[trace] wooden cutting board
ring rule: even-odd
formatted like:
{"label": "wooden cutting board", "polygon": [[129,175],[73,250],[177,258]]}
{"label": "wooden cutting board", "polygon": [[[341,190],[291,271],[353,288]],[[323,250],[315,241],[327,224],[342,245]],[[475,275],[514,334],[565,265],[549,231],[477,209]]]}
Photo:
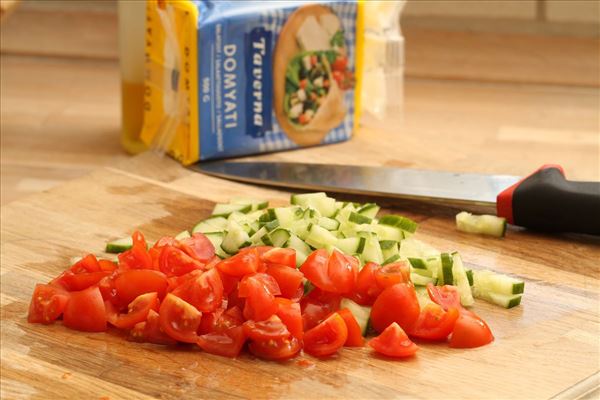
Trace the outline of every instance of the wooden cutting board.
{"label": "wooden cutting board", "polygon": [[[535,398],[597,396],[599,361],[599,281],[600,247],[598,239],[574,236],[547,236],[511,228],[504,239],[485,238],[455,231],[452,210],[420,207],[399,203],[396,210],[421,222],[417,236],[442,250],[459,250],[469,267],[514,274],[527,282],[521,306],[506,311],[479,300],[473,309],[487,320],[497,339],[492,345],[468,350],[449,349],[446,344],[423,344],[416,358],[396,361],[375,357],[368,348],[346,349],[326,361],[305,356],[283,363],[267,362],[245,355],[233,360],[206,354],[194,346],[167,347],[127,342],[116,332],[90,334],[68,330],[59,323],[49,326],[27,324],[26,317],[28,303],[35,283],[45,282],[66,268],[70,258],[89,252],[101,253],[107,240],[122,237],[139,228],[151,240],[187,229],[210,213],[214,201],[225,201],[233,195],[256,196],[284,204],[290,193],[214,179],[184,170],[171,160],[142,155],[119,168],[97,170],[89,176],[2,208],[1,287],[2,349],[1,398],[230,398],[511,398]],[[306,365],[297,360],[310,360]]]}

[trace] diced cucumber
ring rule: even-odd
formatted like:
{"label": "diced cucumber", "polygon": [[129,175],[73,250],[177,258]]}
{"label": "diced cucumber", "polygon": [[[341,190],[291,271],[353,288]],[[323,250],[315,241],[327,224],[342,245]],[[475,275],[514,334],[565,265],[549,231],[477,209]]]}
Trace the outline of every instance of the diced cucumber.
{"label": "diced cucumber", "polygon": [[330,232],[324,228],[316,224],[312,224],[309,229],[309,232],[306,238],[306,243],[316,248],[323,248],[327,245],[336,245],[338,238]]}
{"label": "diced cucumber", "polygon": [[132,248],[133,244],[133,238],[129,237],[124,238],[108,242],[106,245],[105,251],[108,253],[120,253],[128,250]]}
{"label": "diced cucumber", "polygon": [[[397,242],[394,242],[394,245],[391,246],[384,249],[382,247],[382,253],[384,260],[387,260],[391,258],[396,257],[396,259],[400,259],[399,252],[399,247]],[[381,248],[381,240],[379,243]],[[385,242],[387,241],[382,241]]]}
{"label": "diced cucumber", "polygon": [[232,255],[237,253],[239,249],[250,245],[251,243],[250,238],[247,232],[242,229],[239,225],[231,221],[228,226],[228,230],[225,235],[221,244],[221,248],[228,254]]}
{"label": "diced cucumber", "polygon": [[268,222],[263,226],[269,231],[269,232],[279,227],[279,221],[276,219],[273,220]]}
{"label": "diced cucumber", "polygon": [[384,265],[385,265],[393,263],[400,260],[402,258],[397,254],[395,254],[390,257],[384,260],[385,261],[381,264]]}
{"label": "diced cucumber", "polygon": [[489,298],[488,302],[489,301],[505,308],[511,308],[517,306],[521,303],[522,294],[510,295],[505,295],[492,292],[488,294]]}
{"label": "diced cucumber", "polygon": [[268,244],[263,236],[263,242],[268,245],[276,247],[284,247],[290,237],[290,233],[288,230],[281,228],[277,228],[271,232],[265,237],[269,239],[268,240]]}
{"label": "diced cucumber", "polygon": [[273,209],[280,226],[284,228],[288,229],[292,226],[294,222],[302,217],[302,213],[298,214],[297,211],[303,211],[297,207],[281,207]]}
{"label": "diced cucumber", "polygon": [[366,239],[362,237],[353,237],[349,238],[338,239],[335,245],[337,248],[345,254],[350,255],[357,254],[361,253],[364,248],[365,243]]}
{"label": "diced cucumber", "polygon": [[435,285],[437,281],[437,279],[431,277],[427,277],[419,274],[417,273],[412,273],[410,274],[411,280],[415,286],[425,286],[429,283],[431,283]]}
{"label": "diced cucumber", "polygon": [[297,267],[300,267],[304,262],[307,257],[312,251],[310,247],[306,243],[293,233],[290,233],[290,236],[286,244],[286,247],[292,248],[296,250],[296,261]]}
{"label": "diced cucumber", "polygon": [[371,307],[362,306],[347,298],[343,298],[340,303],[340,309],[346,308],[352,313],[358,324],[361,330],[362,335],[364,336],[367,334],[368,324],[369,316],[370,318]]}
{"label": "diced cucumber", "polygon": [[361,254],[361,258],[363,262],[374,262],[378,264],[382,264],[384,260],[382,251],[376,236],[374,235],[367,235],[365,243],[363,250]]}
{"label": "diced cucumber", "polygon": [[379,240],[384,241],[390,241],[401,242],[405,238],[405,234],[401,228],[387,225],[376,224],[378,225],[371,225],[371,230],[378,235]]}
{"label": "diced cucumber", "polygon": [[174,237],[176,240],[180,240],[188,238],[192,237],[191,236],[189,232],[189,231],[186,230],[181,232]]}
{"label": "diced cucumber", "polygon": [[414,233],[419,225],[414,221],[406,217],[398,215],[386,215],[381,217],[378,224],[393,226],[398,227],[407,232]]}
{"label": "diced cucumber", "polygon": [[215,249],[215,254],[221,258],[225,258],[228,257],[228,256],[221,247],[222,242],[225,235],[223,232],[208,232],[210,233],[205,233],[205,235],[213,245]]}
{"label": "diced cucumber", "polygon": [[402,241],[400,244],[400,255],[404,257],[427,258],[437,256],[441,253],[436,249],[429,245],[417,239],[411,237]]}
{"label": "diced cucumber", "polygon": [[256,245],[260,243],[263,243],[262,238],[268,234],[267,228],[263,226],[259,229],[251,236],[250,235],[250,240],[252,244]]}
{"label": "diced cucumber", "polygon": [[463,211],[456,215],[456,225],[458,230],[463,232],[481,234],[497,237],[501,237],[505,236],[507,223],[506,219],[492,215],[473,215],[470,213]]}
{"label": "diced cucumber", "polygon": [[372,220],[373,219],[363,215],[356,212],[351,212],[349,216],[348,221],[356,224],[371,224]]}
{"label": "diced cucumber", "polygon": [[[457,288],[460,295],[461,303],[464,306],[470,306],[474,304],[474,301],[467,275],[462,262],[462,259],[458,253],[453,253],[452,258],[452,267],[453,283]],[[443,277],[446,279],[446,276]]]}
{"label": "diced cucumber", "polygon": [[521,280],[505,275],[486,270],[479,270],[477,271],[473,271],[473,282],[474,290],[478,293],[484,293],[491,292],[503,295],[511,295],[520,294],[524,292],[525,283]]}
{"label": "diced cucumber", "polygon": [[250,205],[253,211],[257,210],[261,210],[267,208],[269,203],[266,201],[259,200],[240,197],[234,197],[230,202],[231,204],[246,205]]}
{"label": "diced cucumber", "polygon": [[203,233],[210,232],[219,232],[225,230],[228,222],[227,218],[221,217],[210,217],[200,222],[192,229],[192,233],[196,233],[199,232]]}
{"label": "diced cucumber", "polygon": [[425,260],[418,258],[409,257],[408,260],[411,265],[414,269],[418,269],[425,270],[427,269],[427,266]]}
{"label": "diced cucumber", "polygon": [[326,217],[320,217],[318,220],[318,225],[330,231],[334,231],[338,229],[340,225],[340,222],[335,219]]}
{"label": "diced cucumber", "polygon": [[329,217],[333,216],[336,212],[336,203],[335,199],[326,196],[326,194],[322,192],[317,193],[313,193],[294,195],[291,196],[291,204],[298,205],[305,207],[311,207],[317,210],[322,216]]}
{"label": "diced cucumber", "polygon": [[447,253],[441,253],[440,257],[441,259],[441,265],[440,263],[441,270],[438,274],[438,281],[441,280],[441,285],[454,285],[453,271],[452,266],[453,268],[453,260],[451,255]]}
{"label": "diced cucumber", "polygon": [[380,209],[380,208],[377,204],[373,203],[367,203],[358,209],[357,213],[363,215],[372,219],[375,218]]}
{"label": "diced cucumber", "polygon": [[466,270],[466,273],[469,283],[470,286],[473,286],[474,283],[473,272],[472,270]]}
{"label": "diced cucumber", "polygon": [[263,225],[267,223],[276,219],[276,217],[275,210],[271,208],[265,210],[263,214],[260,216],[258,220],[259,224]]}
{"label": "diced cucumber", "polygon": [[225,204],[219,203],[215,205],[212,214],[214,216],[220,216],[227,217],[233,212],[238,211],[236,212],[246,213],[250,212],[253,206],[246,204]]}
{"label": "diced cucumber", "polygon": [[380,240],[380,246],[382,250],[385,250],[399,245],[397,241],[389,240]]}

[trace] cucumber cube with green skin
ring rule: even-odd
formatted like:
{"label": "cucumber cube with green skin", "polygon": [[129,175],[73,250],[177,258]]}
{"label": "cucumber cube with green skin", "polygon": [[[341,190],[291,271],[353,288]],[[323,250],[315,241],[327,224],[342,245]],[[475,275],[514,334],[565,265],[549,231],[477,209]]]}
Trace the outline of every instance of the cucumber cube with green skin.
{"label": "cucumber cube with green skin", "polygon": [[371,218],[375,218],[380,209],[380,208],[377,204],[373,203],[367,203],[358,209],[357,213],[365,216]]}
{"label": "cucumber cube with green skin", "polygon": [[454,282],[452,268],[453,264],[453,260],[451,255],[447,253],[441,253],[441,263],[442,273],[440,276],[442,280],[442,284],[447,285],[453,285]]}
{"label": "cucumber cube with green skin", "polygon": [[409,257],[408,260],[412,267],[416,269],[427,269],[427,266],[424,260],[420,258],[413,258]]}
{"label": "cucumber cube with green skin", "polygon": [[251,205],[235,204],[216,204],[213,210],[212,216],[219,216],[228,217],[231,213],[236,211],[243,213],[247,213],[251,211],[252,207]]}
{"label": "cucumber cube with green skin", "polygon": [[400,260],[401,259],[399,255],[397,254],[395,254],[387,259],[381,264],[384,265],[385,265],[393,263]]}
{"label": "cucumber cube with green skin", "polygon": [[379,219],[379,224],[393,226],[401,228],[401,229],[410,233],[414,233],[417,230],[418,224],[410,219],[399,215],[385,215]]}
{"label": "cucumber cube with green skin", "polygon": [[355,212],[351,212],[349,216],[348,221],[356,224],[371,224],[372,220],[373,219]]}

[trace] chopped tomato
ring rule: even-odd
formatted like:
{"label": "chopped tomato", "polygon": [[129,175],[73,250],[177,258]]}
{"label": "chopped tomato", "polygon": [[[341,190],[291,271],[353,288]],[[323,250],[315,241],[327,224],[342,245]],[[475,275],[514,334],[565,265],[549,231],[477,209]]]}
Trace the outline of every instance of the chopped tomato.
{"label": "chopped tomato", "polygon": [[344,294],[352,292],[356,283],[358,271],[358,261],[355,257],[344,255],[335,249],[330,256],[325,249],[319,249],[310,254],[299,270],[304,273],[305,277],[317,287],[327,292]]}
{"label": "chopped tomato", "polygon": [[299,340],[295,337],[291,336],[290,337],[283,339],[260,341],[251,341],[248,347],[251,353],[260,358],[270,360],[280,360],[278,361],[289,359],[298,354],[302,347]]}
{"label": "chopped tomato", "polygon": [[159,269],[168,276],[178,276],[183,275],[197,269],[203,269],[204,264],[188,255],[188,254],[179,248],[172,246],[166,246],[162,249],[159,261]]}
{"label": "chopped tomato", "polygon": [[474,314],[467,314],[461,313],[461,314],[456,321],[450,341],[450,347],[457,348],[470,348],[479,347],[490,343],[495,339],[488,325],[480,318]]}
{"label": "chopped tomato", "polygon": [[333,71],[338,71],[342,72],[346,70],[348,61],[347,57],[338,56],[333,63],[331,67]]}
{"label": "chopped tomato", "polygon": [[118,267],[117,264],[112,261],[108,260],[99,260],[98,262],[100,266],[101,271],[108,272],[114,272],[117,268]]}
{"label": "chopped tomato", "polygon": [[337,71],[335,70],[331,72],[334,79],[340,88],[342,88],[342,86],[344,83],[344,73],[341,71]]}
{"label": "chopped tomato", "polygon": [[399,357],[397,358],[408,357],[414,355],[418,349],[417,345],[412,342],[400,326],[394,322],[387,327],[380,335],[372,339],[368,343],[376,352],[391,357]]}
{"label": "chopped tomato", "polygon": [[441,306],[446,311],[450,308],[454,308],[461,309],[462,307],[460,300],[460,295],[456,287],[448,285],[441,286],[435,286],[431,283],[427,283],[427,291],[431,300],[435,303]]}
{"label": "chopped tomato", "polygon": [[338,313],[334,313],[318,325],[305,332],[304,337],[304,351],[314,356],[321,357],[332,355],[342,347],[346,341],[348,336],[348,331],[345,322]]}
{"label": "chopped tomato", "polygon": [[238,296],[245,297],[244,318],[259,321],[267,319],[277,311],[277,304],[275,300],[275,296],[281,294],[276,281],[270,275],[262,273],[257,273],[244,277],[240,283]]}
{"label": "chopped tomato", "polygon": [[172,246],[177,247],[179,243],[179,241],[173,237],[167,236],[161,238],[154,244],[153,248],[161,248],[167,246]]}
{"label": "chopped tomato", "polygon": [[281,339],[289,337],[290,333],[286,326],[278,316],[274,315],[265,320],[259,321],[247,320],[243,325],[245,335],[250,339],[258,341],[276,339]]}
{"label": "chopped tomato", "polygon": [[353,300],[362,305],[372,305],[376,298],[384,290],[377,284],[376,275],[377,271],[382,267],[374,262],[370,262],[365,264],[358,274],[355,290],[352,296],[351,296]]}
{"label": "chopped tomato", "polygon": [[271,265],[267,268],[266,273],[273,277],[277,283],[283,297],[290,299],[296,297],[300,289],[303,291],[303,282],[304,275],[299,270],[283,265],[277,264],[275,265]]}
{"label": "chopped tomato", "polygon": [[300,79],[299,84],[300,88],[304,89],[304,87],[305,89],[308,83],[308,80],[306,78],[301,80]]}
{"label": "chopped tomato", "polygon": [[180,241],[182,248],[188,255],[197,260],[203,263],[210,261],[215,255],[215,251],[214,247],[212,243],[204,234],[200,233],[194,233],[190,238],[186,238]]}
{"label": "chopped tomato", "polygon": [[201,321],[198,330],[198,334],[200,335],[208,333],[215,331],[218,319],[221,317],[225,310],[221,308],[211,312],[203,313]]}
{"label": "chopped tomato", "polygon": [[354,316],[350,310],[345,308],[338,311],[338,313],[342,318],[347,326],[348,336],[344,345],[350,347],[360,347],[364,345],[364,339],[359,325]]}
{"label": "chopped tomato", "polygon": [[256,272],[258,268],[259,260],[258,251],[254,248],[245,252],[241,252],[229,258],[222,260],[216,267],[222,272],[231,276],[239,277]]}
{"label": "chopped tomato", "polygon": [[123,329],[131,329],[138,323],[146,321],[148,315],[151,310],[158,311],[159,305],[158,297],[156,292],[153,292],[140,295],[128,305],[128,312],[125,314],[119,314],[114,308],[111,302],[106,302],[105,306],[107,314],[107,318],[108,322],[117,327]]}
{"label": "chopped tomato", "polygon": [[126,268],[137,269],[148,269],[153,267],[153,261],[147,249],[147,244],[144,237],[140,232],[136,231],[132,236],[133,241],[133,245],[131,249],[119,254],[118,258],[119,260],[119,265]]}
{"label": "chopped tomato", "polygon": [[188,280],[181,285],[175,288],[172,293],[177,296],[196,307],[200,312],[212,312],[218,309],[221,305],[223,297],[223,285],[219,273],[216,269],[212,269]]}
{"label": "chopped tomato", "polygon": [[58,284],[69,291],[80,291],[98,283],[105,277],[111,275],[111,272],[98,271],[96,272],[84,272],[74,273],[68,269],[59,276],[59,277],[52,281],[52,284]]}
{"label": "chopped tomato", "polygon": [[223,272],[219,269],[217,268],[213,268],[218,271],[220,275],[221,281],[223,285],[224,295],[228,295],[237,289],[240,278],[229,275]]}
{"label": "chopped tomato", "polygon": [[459,311],[455,308],[451,308],[445,311],[438,305],[434,303],[429,303],[421,311],[419,317],[412,327],[410,328],[408,332],[411,336],[423,339],[432,340],[446,340],[449,335],[453,330],[457,319],[459,316]]}
{"label": "chopped tomato", "polygon": [[317,288],[315,288],[306,296],[300,302],[301,306],[303,323],[304,330],[307,331],[320,323],[332,313],[338,310],[340,305],[341,299],[340,295],[324,292]]}
{"label": "chopped tomato", "polygon": [[41,284],[36,284],[29,307],[28,318],[28,322],[35,323],[50,324],[62,314],[66,307],[70,295],[63,290],[53,286]]}
{"label": "chopped tomato", "polygon": [[88,254],[80,260],[75,263],[71,266],[70,271],[76,274],[80,273],[84,273],[95,272],[101,271],[101,266],[95,255],[91,254]]}
{"label": "chopped tomato", "polygon": [[214,332],[198,336],[196,343],[203,350],[209,353],[226,357],[234,358],[238,356],[246,340],[242,326],[237,326],[222,332]]}
{"label": "chopped tomato", "polygon": [[277,315],[286,326],[291,335],[301,340],[304,332],[303,323],[301,312],[300,304],[284,298],[276,298],[276,302],[278,303]]}
{"label": "chopped tomato", "polygon": [[186,283],[199,277],[203,272],[203,270],[194,270],[190,272],[183,275],[177,276],[172,276],[167,278],[168,286],[166,291],[171,292],[178,287]]}
{"label": "chopped tomato", "polygon": [[296,251],[291,248],[272,248],[265,252],[261,255],[261,259],[265,262],[269,264],[274,264],[287,266],[291,268],[296,269]]}
{"label": "chopped tomato", "polygon": [[131,303],[137,297],[142,294],[153,292],[157,292],[159,299],[162,299],[165,295],[168,284],[165,275],[159,271],[151,270],[125,270],[117,274],[114,280],[114,289],[119,302],[124,305]]}
{"label": "chopped tomato", "polygon": [[167,294],[160,307],[159,312],[159,320],[161,329],[172,338],[179,341],[189,343],[195,343],[197,339],[197,333],[198,327],[201,321],[202,313],[190,304],[172,294]]}
{"label": "chopped tomato", "polygon": [[392,263],[383,266],[375,272],[375,278],[377,283],[380,288],[385,289],[398,283],[410,282],[410,270],[408,264],[403,261]]}
{"label": "chopped tomato", "polygon": [[394,322],[398,323],[402,327],[407,329],[412,326],[419,316],[420,309],[414,288],[410,283],[398,283],[384,290],[377,298],[372,307],[370,319],[373,327],[377,332],[383,332],[388,326]]}
{"label": "chopped tomato", "polygon": [[100,291],[98,287],[94,286],[81,291],[71,292],[63,314],[63,321],[64,325],[72,329],[83,331],[98,332],[106,330],[106,315],[104,302]]}
{"label": "chopped tomato", "polygon": [[317,64],[318,60],[318,58],[316,54],[311,54],[310,57],[310,61],[312,66],[315,66]]}
{"label": "chopped tomato", "polygon": [[166,334],[160,327],[160,318],[158,313],[153,310],[149,310],[146,321],[135,324],[129,335],[129,339],[138,342],[146,342],[165,345],[173,345],[178,342]]}
{"label": "chopped tomato", "polygon": [[244,320],[242,312],[240,308],[236,306],[234,306],[225,311],[217,321],[215,328],[216,331],[223,331],[232,327],[239,326],[243,324]]}

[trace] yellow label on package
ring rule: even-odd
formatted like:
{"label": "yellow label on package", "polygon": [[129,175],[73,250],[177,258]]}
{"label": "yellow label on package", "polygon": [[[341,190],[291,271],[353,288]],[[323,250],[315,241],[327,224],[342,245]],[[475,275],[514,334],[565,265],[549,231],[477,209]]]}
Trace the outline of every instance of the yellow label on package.
{"label": "yellow label on package", "polygon": [[155,147],[165,149],[184,164],[205,160],[284,150],[343,141],[351,137],[357,118],[360,68],[362,64],[362,3],[353,1],[326,1],[318,2],[290,1],[147,0],[145,106],[142,141]]}

